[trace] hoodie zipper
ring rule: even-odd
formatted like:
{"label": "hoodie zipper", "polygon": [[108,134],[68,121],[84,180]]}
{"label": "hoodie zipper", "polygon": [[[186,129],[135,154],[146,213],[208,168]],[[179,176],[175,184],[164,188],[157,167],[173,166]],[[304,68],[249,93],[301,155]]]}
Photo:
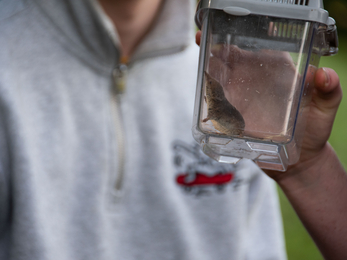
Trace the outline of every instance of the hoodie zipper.
{"label": "hoodie zipper", "polygon": [[[121,102],[122,96],[126,89],[127,78],[129,69],[129,61],[128,57],[124,56],[120,59],[119,65],[113,70],[113,81],[112,106],[113,120],[114,120],[117,144],[118,159],[117,176],[114,181],[112,188],[112,193],[116,199],[120,199],[123,194],[123,185],[125,173],[125,159],[126,149],[125,142],[124,125],[124,121],[122,117],[121,108]],[[177,54],[178,48],[172,48],[174,49],[166,50],[166,56]],[[136,59],[137,60],[145,59],[154,55],[149,54]],[[131,64],[135,61],[132,59]]]}
{"label": "hoodie zipper", "polygon": [[115,127],[115,131],[117,143],[118,161],[117,173],[118,173],[113,186],[113,192],[117,197],[121,197],[125,171],[125,139],[123,121],[121,110],[121,98],[123,93],[125,92],[127,75],[128,72],[127,59],[123,57],[120,62],[118,66],[113,70],[113,88],[112,99],[113,116]]}

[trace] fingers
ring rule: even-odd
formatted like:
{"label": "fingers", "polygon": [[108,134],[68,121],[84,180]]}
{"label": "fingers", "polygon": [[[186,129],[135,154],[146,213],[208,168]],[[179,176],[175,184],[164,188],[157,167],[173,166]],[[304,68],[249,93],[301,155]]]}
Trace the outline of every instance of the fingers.
{"label": "fingers", "polygon": [[[215,56],[225,61],[236,61],[240,60],[241,57],[245,59],[247,58],[247,51],[243,51],[235,45],[231,45],[226,48],[221,45],[214,45],[212,49],[211,48],[211,53]],[[201,36],[202,32],[198,31],[195,36],[195,38],[196,44],[200,46],[201,42]]]}
{"label": "fingers", "polygon": [[196,44],[200,46],[201,36],[201,31],[198,31],[196,34]]}
{"label": "fingers", "polygon": [[224,46],[220,44],[218,45],[214,45],[211,49],[211,53],[216,57],[217,57],[222,60],[226,63],[231,67],[233,67],[233,65],[237,65],[241,63],[245,63],[253,61],[251,54],[251,52],[246,51],[239,48],[238,46],[234,45],[230,45]]}
{"label": "fingers", "polygon": [[[245,60],[248,56],[244,54],[246,54],[249,52],[243,51],[236,46],[235,45],[231,45],[226,48],[221,46],[222,45],[216,45],[211,49],[211,53],[215,56],[225,61],[238,61],[242,56]],[[202,32],[200,30],[196,33],[195,38],[196,44],[200,46],[201,42],[201,36]]]}

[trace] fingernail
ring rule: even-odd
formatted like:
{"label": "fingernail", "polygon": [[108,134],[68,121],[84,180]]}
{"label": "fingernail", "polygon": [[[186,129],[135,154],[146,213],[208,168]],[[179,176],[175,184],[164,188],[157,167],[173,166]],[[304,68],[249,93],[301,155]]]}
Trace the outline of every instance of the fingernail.
{"label": "fingernail", "polygon": [[328,74],[326,69],[324,67],[323,69],[325,76],[325,87],[328,87],[330,83],[330,79],[329,74]]}

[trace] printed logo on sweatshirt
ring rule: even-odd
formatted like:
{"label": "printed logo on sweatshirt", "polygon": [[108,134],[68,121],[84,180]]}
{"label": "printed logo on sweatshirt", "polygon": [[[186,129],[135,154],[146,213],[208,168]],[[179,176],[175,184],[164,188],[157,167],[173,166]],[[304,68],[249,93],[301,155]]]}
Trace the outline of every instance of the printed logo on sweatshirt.
{"label": "printed logo on sweatshirt", "polygon": [[175,141],[173,145],[174,155],[174,163],[177,170],[177,174],[175,179],[178,186],[180,186],[186,193],[194,195],[207,195],[215,192],[219,193],[226,191],[230,186],[233,190],[237,190],[240,185],[243,181],[236,173],[236,169],[235,165],[219,163],[205,155],[201,150],[199,144],[188,144],[181,141]]}

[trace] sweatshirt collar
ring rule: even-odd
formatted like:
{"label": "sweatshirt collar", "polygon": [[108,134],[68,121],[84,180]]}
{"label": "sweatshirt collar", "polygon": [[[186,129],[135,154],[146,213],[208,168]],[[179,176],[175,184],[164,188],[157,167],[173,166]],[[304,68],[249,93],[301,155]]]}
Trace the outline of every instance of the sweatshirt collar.
{"label": "sweatshirt collar", "polygon": [[164,4],[155,24],[151,31],[146,36],[133,55],[133,60],[148,57],[176,52],[182,50],[190,44],[194,38],[194,22],[195,0],[164,0]]}
{"label": "sweatshirt collar", "polygon": [[[81,0],[33,0],[40,8],[56,29],[54,33],[59,34],[58,39],[65,42],[67,47],[73,50],[85,59],[89,57],[91,63],[98,61],[104,65],[109,66],[114,66],[119,60],[119,51],[117,47],[117,33],[115,29],[113,36],[110,33],[108,26],[105,26],[91,1]],[[135,60],[172,53],[176,52],[185,48],[192,40],[194,36],[194,26],[193,19],[196,0],[164,0],[163,6],[154,26],[137,48],[131,60]]]}
{"label": "sweatshirt collar", "polygon": [[109,71],[111,67],[114,67],[119,57],[119,53],[108,36],[106,31],[100,22],[93,9],[89,1],[83,0],[32,0],[32,3],[36,4],[44,19],[41,23],[46,27],[47,33],[49,33],[68,50],[74,55],[81,59],[90,66],[105,72]]}
{"label": "sweatshirt collar", "polygon": [[[164,0],[163,5],[157,18],[152,28],[137,48],[131,58],[131,61],[145,58],[179,51],[185,48],[191,41],[194,31],[193,16],[194,18],[194,6],[195,0],[176,0],[174,1]],[[116,47],[120,45],[118,33],[111,20],[104,11],[98,1],[99,0],[90,0],[100,20]]]}

